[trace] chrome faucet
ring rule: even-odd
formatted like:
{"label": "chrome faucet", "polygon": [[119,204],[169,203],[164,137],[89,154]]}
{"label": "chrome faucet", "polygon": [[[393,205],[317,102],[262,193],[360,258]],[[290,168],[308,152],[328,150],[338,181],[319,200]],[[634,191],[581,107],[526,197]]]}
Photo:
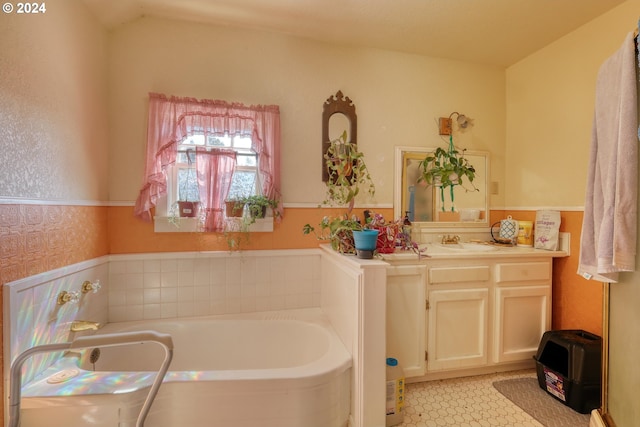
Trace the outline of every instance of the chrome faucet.
{"label": "chrome faucet", "polygon": [[460,236],[458,235],[452,235],[454,236],[448,235],[444,236],[443,234],[441,242],[443,244],[458,244],[460,241]]}
{"label": "chrome faucet", "polygon": [[89,321],[81,320],[74,320],[76,321],[72,321],[70,328],[71,332],[77,332],[89,330],[98,330],[102,325],[98,322]]}

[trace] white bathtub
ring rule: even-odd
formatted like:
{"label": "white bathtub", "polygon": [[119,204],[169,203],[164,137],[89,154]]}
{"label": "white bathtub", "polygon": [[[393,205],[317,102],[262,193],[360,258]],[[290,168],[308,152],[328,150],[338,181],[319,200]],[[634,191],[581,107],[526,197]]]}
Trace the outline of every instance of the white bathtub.
{"label": "white bathtub", "polygon": [[[319,309],[287,311],[201,318],[112,323],[105,326],[97,333],[110,333],[120,331],[151,330],[172,334],[174,343],[174,359],[146,422],[145,427],[197,427],[201,426],[252,427],[345,427],[349,418],[351,388],[351,357]],[[36,380],[23,387],[22,414],[22,427],[41,426],[134,426],[136,417],[153,378],[153,371],[160,365],[164,352],[155,343],[101,349],[95,368],[90,359],[90,350],[77,354],[68,354]],[[75,371],[79,374],[63,383],[49,383]]]}

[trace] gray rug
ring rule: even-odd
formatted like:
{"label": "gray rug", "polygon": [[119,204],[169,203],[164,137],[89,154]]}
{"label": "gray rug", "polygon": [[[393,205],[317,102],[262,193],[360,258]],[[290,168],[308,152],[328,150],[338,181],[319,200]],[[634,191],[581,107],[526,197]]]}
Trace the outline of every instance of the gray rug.
{"label": "gray rug", "polygon": [[499,392],[546,427],[589,427],[590,414],[581,414],[558,401],[543,390],[539,386],[536,378],[516,378],[512,379],[494,382],[493,385]]}

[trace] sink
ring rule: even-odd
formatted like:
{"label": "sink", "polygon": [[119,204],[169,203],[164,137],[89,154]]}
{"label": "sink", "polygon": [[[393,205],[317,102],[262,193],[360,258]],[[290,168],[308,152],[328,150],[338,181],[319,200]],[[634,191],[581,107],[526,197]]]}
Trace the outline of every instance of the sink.
{"label": "sink", "polygon": [[447,244],[435,243],[428,246],[427,254],[430,248],[436,249],[435,253],[441,249],[442,249],[446,252],[487,252],[496,251],[498,248],[488,245],[477,243],[467,243]]}

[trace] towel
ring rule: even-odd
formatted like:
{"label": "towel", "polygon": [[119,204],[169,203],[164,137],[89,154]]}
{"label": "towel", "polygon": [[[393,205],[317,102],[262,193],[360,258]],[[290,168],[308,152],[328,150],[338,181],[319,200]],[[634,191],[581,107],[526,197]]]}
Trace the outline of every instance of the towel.
{"label": "towel", "polygon": [[629,33],[620,49],[603,63],[598,73],[596,85],[596,95],[584,215],[582,230],[578,273],[586,278],[606,282],[618,282],[619,272],[635,270],[637,222],[638,138],[637,97],[635,63],[635,41],[633,35]]}

